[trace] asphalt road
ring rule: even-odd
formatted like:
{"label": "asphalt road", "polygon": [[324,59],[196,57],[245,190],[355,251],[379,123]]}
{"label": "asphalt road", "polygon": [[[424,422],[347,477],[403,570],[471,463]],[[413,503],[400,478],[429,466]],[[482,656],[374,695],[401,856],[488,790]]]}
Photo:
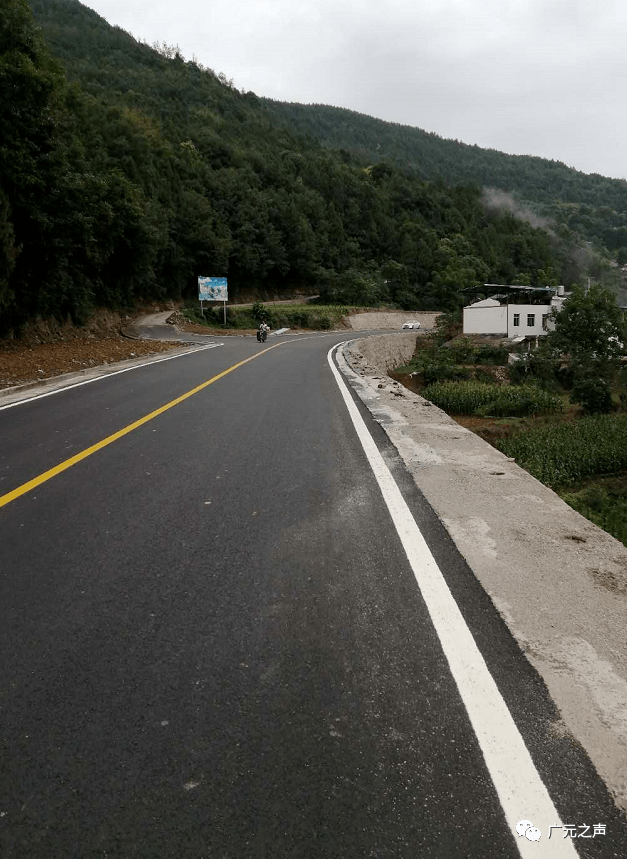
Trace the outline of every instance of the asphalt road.
{"label": "asphalt road", "polygon": [[[479,716],[469,706],[417,575],[326,354],[343,336],[333,334],[278,338],[261,345],[252,338],[227,338],[220,347],[151,365],[0,410],[0,856],[7,859],[271,857],[542,857],[627,855],[626,826],[582,751],[556,728],[560,720],[542,685],[383,436],[360,404],[355,406],[436,561],[554,807],[555,816],[539,821],[515,798],[541,794],[513,762],[491,757],[480,737],[501,730],[489,699]],[[516,822],[528,819],[543,832],[540,843],[515,834]],[[577,838],[563,837],[565,826],[576,827]],[[541,795],[536,808],[554,810]]]}

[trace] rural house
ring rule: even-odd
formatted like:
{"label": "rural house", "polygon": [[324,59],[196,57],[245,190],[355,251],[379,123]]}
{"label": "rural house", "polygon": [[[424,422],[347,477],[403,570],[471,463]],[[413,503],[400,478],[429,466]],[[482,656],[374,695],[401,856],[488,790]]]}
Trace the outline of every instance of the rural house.
{"label": "rural house", "polygon": [[550,316],[553,309],[560,310],[568,296],[563,286],[553,287],[537,287],[509,285],[484,284],[486,291],[496,291],[490,297],[479,300],[463,308],[463,334],[497,335],[513,340],[534,339],[547,333],[552,326]]}

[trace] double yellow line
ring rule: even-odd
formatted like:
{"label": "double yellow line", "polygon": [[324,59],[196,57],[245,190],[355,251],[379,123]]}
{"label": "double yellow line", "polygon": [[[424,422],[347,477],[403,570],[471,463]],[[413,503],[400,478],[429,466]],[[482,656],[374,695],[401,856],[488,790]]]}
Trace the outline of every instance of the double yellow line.
{"label": "double yellow line", "polygon": [[71,457],[0,497],[0,508],[22,496],[100,450],[145,424],[191,397],[240,367],[284,343],[278,343],[246,359],[237,363],[198,386],[98,442]]}

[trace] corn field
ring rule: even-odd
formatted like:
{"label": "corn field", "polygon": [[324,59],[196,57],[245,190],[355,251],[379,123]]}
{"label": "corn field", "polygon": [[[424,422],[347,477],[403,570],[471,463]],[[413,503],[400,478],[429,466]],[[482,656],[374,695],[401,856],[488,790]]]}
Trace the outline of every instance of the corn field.
{"label": "corn field", "polygon": [[573,496],[567,495],[562,495],[563,499],[583,516],[613,536],[627,547],[627,512],[624,508],[618,508],[608,505],[601,509],[597,509],[590,506]]}
{"label": "corn field", "polygon": [[471,415],[499,417],[537,415],[560,411],[564,408],[562,399],[556,395],[532,385],[522,385],[512,386],[459,381],[461,382],[440,382],[429,385],[423,392],[423,396],[448,413],[455,415]]}
{"label": "corn field", "polygon": [[574,423],[554,425],[528,431],[510,439],[504,439],[498,442],[498,448],[541,481],[552,488],[571,486],[585,479],[604,474],[610,475],[627,470],[627,414],[594,416],[581,418]]}

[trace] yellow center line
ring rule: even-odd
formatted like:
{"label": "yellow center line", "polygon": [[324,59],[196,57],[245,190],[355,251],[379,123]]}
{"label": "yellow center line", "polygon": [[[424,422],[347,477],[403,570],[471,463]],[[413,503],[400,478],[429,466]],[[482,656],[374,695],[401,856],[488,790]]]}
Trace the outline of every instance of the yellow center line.
{"label": "yellow center line", "polygon": [[126,435],[189,398],[243,365],[284,344],[282,341],[236,364],[173,400],[73,456],[0,497],[0,508],[21,496],[27,493],[86,458]]}

